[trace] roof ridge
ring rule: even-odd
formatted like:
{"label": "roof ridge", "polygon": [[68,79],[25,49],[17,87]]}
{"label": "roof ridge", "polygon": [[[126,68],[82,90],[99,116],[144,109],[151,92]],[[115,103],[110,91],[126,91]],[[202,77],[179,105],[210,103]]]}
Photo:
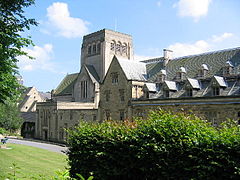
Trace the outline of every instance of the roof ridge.
{"label": "roof ridge", "polygon": [[204,55],[213,54],[221,52],[231,51],[236,50],[240,50],[240,47],[234,47],[236,48],[231,48],[219,50],[211,51],[198,54],[189,55],[185,56],[177,57],[178,58],[174,58],[171,60],[176,60],[186,58],[200,56]]}

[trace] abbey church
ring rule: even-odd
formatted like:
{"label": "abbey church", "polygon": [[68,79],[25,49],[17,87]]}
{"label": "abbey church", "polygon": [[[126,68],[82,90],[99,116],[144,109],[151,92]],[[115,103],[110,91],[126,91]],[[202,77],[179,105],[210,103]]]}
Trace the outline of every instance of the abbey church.
{"label": "abbey church", "polygon": [[200,117],[209,121],[215,126],[228,118],[239,121],[240,117],[240,48],[222,50],[195,55],[173,58],[171,50],[164,49],[162,57],[140,61],[134,60],[132,36],[110,30],[104,29],[94,33],[84,36],[81,51],[81,68],[79,73],[69,74],[62,80],[56,89],[51,92],[51,99],[46,102],[41,102],[37,104],[37,117],[35,137],[41,139],[60,142],[65,142],[67,135],[64,129],[72,127],[78,124],[80,120],[92,121],[117,120],[121,121],[138,117],[146,118],[149,111],[160,108],[175,111],[187,111],[195,114]]}

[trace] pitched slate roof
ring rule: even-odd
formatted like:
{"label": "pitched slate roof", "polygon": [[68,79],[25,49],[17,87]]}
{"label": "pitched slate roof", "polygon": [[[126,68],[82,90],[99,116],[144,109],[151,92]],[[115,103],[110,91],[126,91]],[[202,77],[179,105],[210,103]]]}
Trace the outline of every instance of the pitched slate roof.
{"label": "pitched slate roof", "polygon": [[[187,56],[176,58],[173,59],[169,61],[165,68],[167,72],[167,78],[168,80],[172,80],[175,78],[176,74],[179,70],[180,67],[184,67],[186,70],[186,76],[190,78],[194,78],[197,77],[198,72],[202,64],[206,64],[209,70],[206,77],[212,77],[213,75],[217,75],[221,76],[222,74],[222,68],[225,67],[227,61],[231,62],[231,63],[234,67],[234,73],[240,73],[240,47],[236,48],[228,49],[217,51],[204,53],[202,54]],[[164,69],[164,58],[162,57],[155,61],[150,60],[148,61],[142,61],[146,63],[148,75],[149,75],[149,80],[153,82],[156,78],[158,73],[162,69]]]}
{"label": "pitched slate roof", "polygon": [[24,120],[24,122],[36,122],[37,116],[37,112],[21,112],[20,116],[21,114],[21,116]]}
{"label": "pitched slate roof", "polygon": [[51,99],[51,93],[47,92],[39,92],[40,95],[42,99],[47,100],[47,99]]}
{"label": "pitched slate roof", "polygon": [[54,95],[68,95],[73,93],[73,87],[79,73],[73,73],[75,74],[70,74],[66,75],[64,79],[63,79],[59,85],[55,90]]}
{"label": "pitched slate roof", "polygon": [[140,61],[146,63],[146,65],[148,77],[153,77],[154,75],[156,79],[156,75],[160,72],[160,70],[164,69],[164,57],[159,57],[161,58],[149,59],[151,60]]}
{"label": "pitched slate roof", "polygon": [[89,65],[85,65],[87,72],[88,70],[89,75],[93,82],[95,81],[99,82],[100,80],[100,79],[94,67],[95,66]]}
{"label": "pitched slate roof", "polygon": [[125,59],[117,58],[119,63],[127,78],[129,80],[146,81],[146,64],[141,62]]}

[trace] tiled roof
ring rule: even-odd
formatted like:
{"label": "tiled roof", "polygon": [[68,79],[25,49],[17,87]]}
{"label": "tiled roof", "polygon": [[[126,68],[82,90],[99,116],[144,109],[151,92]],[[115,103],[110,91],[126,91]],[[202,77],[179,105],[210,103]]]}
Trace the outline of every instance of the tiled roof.
{"label": "tiled roof", "polygon": [[66,95],[71,94],[73,93],[73,89],[74,83],[76,80],[79,73],[73,73],[75,74],[70,74],[66,75],[64,79],[63,79],[59,85],[55,90],[54,95]]}
{"label": "tiled roof", "polygon": [[[184,67],[186,70],[186,76],[190,78],[196,78],[199,70],[202,65],[202,64],[206,64],[209,70],[206,77],[212,77],[213,75],[217,75],[221,76],[222,74],[222,69],[226,64],[227,60],[228,61],[234,66],[234,73],[239,73],[240,71],[240,47],[237,48],[229,49],[211,52],[195,55],[181,57],[170,60],[166,66],[167,75],[167,79],[169,80],[173,80],[175,78],[176,74],[179,70],[180,67]],[[155,80],[157,75],[160,70],[164,68],[163,63],[164,58],[159,58],[159,61],[158,61],[151,63],[151,59],[150,62],[146,61],[147,65],[148,76],[150,81],[154,81]]]}
{"label": "tiled roof", "polygon": [[146,81],[146,68],[145,63],[140,62],[136,61],[129,60],[125,59],[117,58],[119,63],[127,78],[129,80]]}

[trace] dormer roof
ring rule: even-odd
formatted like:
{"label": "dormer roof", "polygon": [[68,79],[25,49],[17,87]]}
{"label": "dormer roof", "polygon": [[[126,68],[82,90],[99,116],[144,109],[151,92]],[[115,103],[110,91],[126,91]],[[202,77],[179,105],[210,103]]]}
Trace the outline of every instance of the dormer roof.
{"label": "dormer roof", "polygon": [[213,76],[213,79],[216,80],[216,81],[220,87],[227,87],[227,85],[223,77],[217,76]]}
{"label": "dormer roof", "polygon": [[156,86],[156,84],[154,83],[145,83],[145,85],[149,92],[156,92],[157,91]]}
{"label": "dormer roof", "polygon": [[197,79],[187,78],[187,80],[193,89],[200,89],[200,85],[198,80]]}
{"label": "dormer roof", "polygon": [[165,81],[164,84],[166,85],[169,90],[173,90],[176,91],[177,89],[176,82],[172,81]]}

